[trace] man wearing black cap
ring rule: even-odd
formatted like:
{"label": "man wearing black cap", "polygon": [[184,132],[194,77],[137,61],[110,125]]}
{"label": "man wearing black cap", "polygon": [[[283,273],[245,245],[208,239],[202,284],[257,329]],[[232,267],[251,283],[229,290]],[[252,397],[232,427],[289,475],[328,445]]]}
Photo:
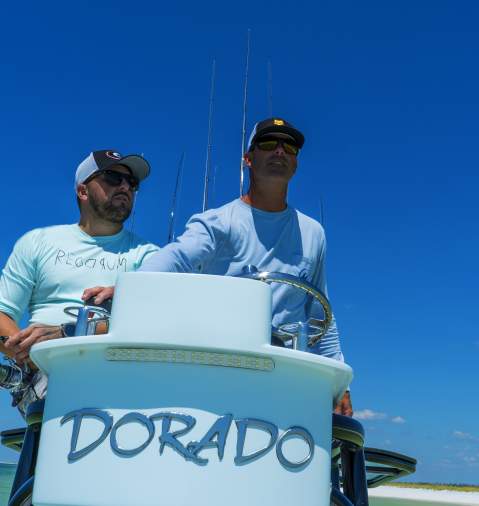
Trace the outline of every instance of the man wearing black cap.
{"label": "man wearing black cap", "polygon": [[[68,323],[71,318],[64,314],[65,307],[82,303],[81,295],[85,287],[94,285],[113,284],[119,272],[136,270],[147,256],[157,251],[158,247],[142,239],[130,231],[124,229],[123,224],[132,211],[135,196],[140,184],[149,174],[150,166],[143,157],[136,155],[123,156],[114,150],[94,151],[78,166],[75,177],[75,190],[80,212],[79,223],[55,226],[32,230],[18,240],[0,278],[0,336],[10,336],[4,345],[0,344],[0,351],[14,358],[19,363],[26,362],[31,346],[35,343],[64,336],[66,327],[59,325]],[[30,314],[29,326],[20,332],[19,321],[27,310]],[[37,382],[33,393],[41,397],[44,392],[45,383]]]}
{"label": "man wearing black cap", "polygon": [[[288,185],[296,170],[298,154],[304,143],[304,134],[282,118],[272,118],[257,123],[250,137],[244,159],[250,171],[250,186],[246,194],[218,209],[212,209],[192,217],[187,224],[184,234],[149,258],[141,267],[141,271],[190,272],[233,276],[241,274],[244,265],[253,265],[260,271],[286,272],[308,281],[327,293],[324,263],[326,248],[324,230],[318,222],[287,205]],[[304,293],[287,286],[277,284],[272,286],[273,322],[275,327],[288,322],[305,321],[307,299]],[[334,319],[327,333],[310,351],[343,361],[336,325]],[[84,299],[96,295],[98,303],[112,295],[113,288],[87,290],[84,294]],[[352,416],[352,407],[348,392],[336,410],[341,413]]]}

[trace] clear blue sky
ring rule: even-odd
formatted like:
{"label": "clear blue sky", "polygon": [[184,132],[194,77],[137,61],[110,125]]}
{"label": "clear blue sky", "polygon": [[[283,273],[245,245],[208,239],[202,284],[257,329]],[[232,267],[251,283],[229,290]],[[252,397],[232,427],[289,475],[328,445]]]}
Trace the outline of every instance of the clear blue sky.
{"label": "clear blue sky", "polygon": [[[143,152],[154,169],[139,196],[134,230],[162,245],[166,240],[170,205],[179,155],[186,150],[184,184],[178,214],[178,232],[191,214],[200,210],[207,135],[209,86],[212,58],[217,60],[212,162],[218,167],[213,202],[216,206],[238,196],[238,172],[241,145],[242,93],[247,28],[252,30],[248,131],[256,120],[269,116],[267,59],[272,61],[273,114],[285,117],[305,132],[306,142],[289,196],[290,203],[318,219],[322,195],[328,243],[328,284],[347,360],[355,370],[353,405],[365,423],[368,444],[404,452],[420,459],[416,480],[479,483],[479,409],[477,405],[479,344],[477,319],[478,199],[479,35],[477,31],[479,4],[474,1],[357,1],[204,3],[137,2],[24,2],[2,6],[0,38],[0,131],[3,217],[0,262],[3,266],[16,239],[30,228],[78,220],[72,180],[76,166],[92,149],[114,148],[124,152]],[[0,428],[21,424],[4,391],[0,393]],[[0,460],[14,460],[15,454],[0,448]]]}

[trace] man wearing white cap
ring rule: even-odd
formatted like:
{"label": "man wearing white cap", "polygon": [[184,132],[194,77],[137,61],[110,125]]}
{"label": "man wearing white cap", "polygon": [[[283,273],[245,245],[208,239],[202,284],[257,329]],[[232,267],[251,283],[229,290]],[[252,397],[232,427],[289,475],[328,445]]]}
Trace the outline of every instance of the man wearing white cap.
{"label": "man wearing white cap", "polygon": [[[192,217],[187,224],[184,234],[152,256],[143,264],[140,271],[191,272],[221,275],[240,275],[244,266],[253,265],[261,271],[275,271],[291,274],[310,282],[327,294],[325,267],[326,244],[324,230],[318,222],[287,205],[287,192],[289,183],[297,169],[297,158],[305,140],[303,134],[291,124],[280,118],[269,118],[256,124],[250,137],[247,152],[244,157],[250,171],[250,187],[245,195],[217,209],[212,209]],[[305,294],[284,285],[272,285],[273,327],[291,322],[306,321],[310,306]],[[334,318],[326,335],[309,351],[339,360],[343,360],[337,328]],[[87,289],[83,297],[96,296],[97,303],[112,296],[114,287],[102,288]],[[344,415],[352,416],[352,407],[348,391],[335,410]]]}
{"label": "man wearing white cap", "polygon": [[[59,326],[72,320],[63,311],[65,307],[82,303],[81,294],[86,286],[115,283],[118,272],[137,270],[147,256],[157,251],[158,247],[142,239],[122,226],[132,211],[135,196],[140,184],[149,174],[150,166],[144,158],[138,155],[123,156],[114,150],[93,151],[78,167],[75,176],[75,190],[80,212],[80,223],[54,226],[32,230],[18,240],[0,278],[0,336],[10,336],[3,346],[0,341],[0,351],[14,358],[20,364],[27,361],[30,348],[35,343],[64,336],[68,326]],[[29,326],[20,331],[19,322],[26,310],[29,314]],[[45,386],[38,385],[39,392],[32,392],[41,397]]]}

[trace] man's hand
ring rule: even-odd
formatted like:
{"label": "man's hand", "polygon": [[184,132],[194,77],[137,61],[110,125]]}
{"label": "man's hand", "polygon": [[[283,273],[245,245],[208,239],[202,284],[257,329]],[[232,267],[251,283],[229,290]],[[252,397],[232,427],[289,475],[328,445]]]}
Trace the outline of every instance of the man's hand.
{"label": "man's hand", "polygon": [[114,294],[115,286],[106,287],[100,286],[95,287],[84,290],[82,297],[81,297],[83,301],[86,301],[94,296],[94,304],[100,304],[106,300],[112,298]]}
{"label": "man's hand", "polygon": [[60,326],[51,326],[39,324],[34,324],[9,337],[5,344],[5,348],[13,353],[13,357],[17,363],[21,365],[28,361],[30,350],[33,345],[40,342],[63,337],[63,334]]}
{"label": "man's hand", "polygon": [[351,399],[349,391],[346,391],[343,396],[337,404],[334,410],[334,413],[351,417],[353,416],[353,411]]}

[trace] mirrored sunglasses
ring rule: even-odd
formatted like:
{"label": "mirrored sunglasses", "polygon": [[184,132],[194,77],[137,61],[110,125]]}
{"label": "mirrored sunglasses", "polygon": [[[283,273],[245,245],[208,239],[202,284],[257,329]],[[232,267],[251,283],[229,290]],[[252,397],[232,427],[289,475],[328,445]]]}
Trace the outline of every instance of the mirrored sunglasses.
{"label": "mirrored sunglasses", "polygon": [[114,170],[107,169],[95,173],[89,178],[85,182],[85,184],[97,177],[99,177],[110,186],[115,187],[120,186],[124,180],[126,181],[132,191],[134,192],[138,191],[139,187],[139,180],[135,177],[129,174],[125,174]]}
{"label": "mirrored sunglasses", "polygon": [[258,148],[264,151],[272,151],[276,149],[278,145],[282,145],[284,151],[288,154],[294,155],[296,156],[299,152],[299,147],[292,143],[285,141],[281,139],[272,139],[268,140],[261,140],[255,143]]}

